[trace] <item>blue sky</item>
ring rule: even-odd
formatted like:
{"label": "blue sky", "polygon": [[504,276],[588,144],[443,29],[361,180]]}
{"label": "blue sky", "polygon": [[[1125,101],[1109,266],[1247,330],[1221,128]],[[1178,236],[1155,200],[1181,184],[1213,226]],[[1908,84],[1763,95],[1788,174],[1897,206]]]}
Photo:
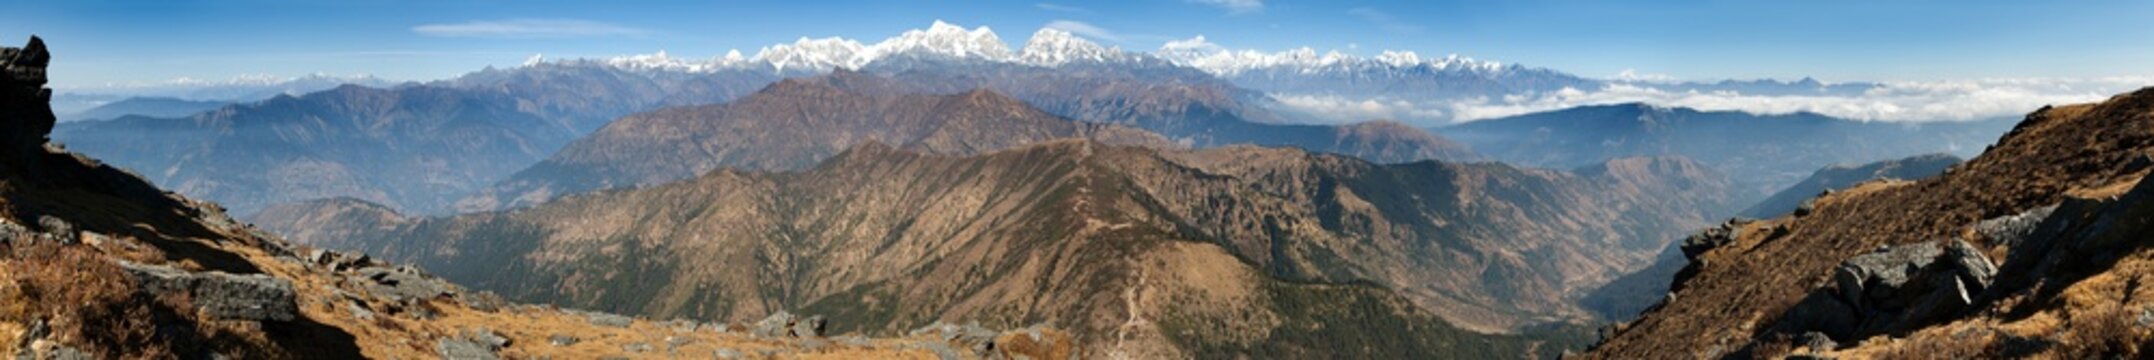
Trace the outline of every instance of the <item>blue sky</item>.
{"label": "blue sky", "polygon": [[9,11],[0,14],[0,37],[13,44],[32,32],[47,38],[60,60],[53,70],[55,85],[69,86],[188,77],[218,79],[247,74],[368,73],[395,79],[440,79],[490,65],[511,66],[538,52],[552,58],[606,56],[667,50],[678,56],[708,57],[736,48],[751,55],[761,46],[802,37],[840,36],[872,42],[939,19],[966,26],[990,26],[1016,47],[1034,30],[1054,21],[1080,22],[1105,31],[1096,40],[1134,50],[1155,50],[1165,41],[1201,35],[1226,47],[1272,51],[1302,46],[1366,54],[1382,49],[1412,50],[1429,55],[1457,54],[1606,77],[1627,69],[1688,79],[1816,77],[1829,80],[1927,80],[2008,77],[2087,77],[2154,74],[2154,1],[1737,1],[1733,0],[1605,1],[1526,0],[1493,2],[1417,1],[1162,0],[1156,1],[811,1],[704,2],[435,0],[281,1],[96,0],[38,1],[2,0]]}

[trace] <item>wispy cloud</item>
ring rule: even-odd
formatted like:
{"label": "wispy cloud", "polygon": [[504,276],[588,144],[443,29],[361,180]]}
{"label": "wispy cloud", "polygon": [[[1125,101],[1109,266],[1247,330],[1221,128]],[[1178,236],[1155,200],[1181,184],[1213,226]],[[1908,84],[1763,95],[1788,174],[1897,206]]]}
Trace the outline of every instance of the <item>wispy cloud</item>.
{"label": "wispy cloud", "polygon": [[1661,83],[1614,83],[1591,89],[1566,88],[1551,92],[1446,100],[1414,100],[1385,97],[1363,98],[1315,94],[1273,94],[1279,104],[1326,121],[1347,122],[1384,118],[1428,125],[1471,121],[1584,106],[1633,102],[1710,111],[1740,111],[1759,114],[1811,112],[1847,119],[1894,122],[1958,121],[2020,116],[2042,106],[2094,101],[2153,82],[2154,77],[2108,77],[2104,78],[2033,78],[1911,82],[1886,82],[1861,93],[1785,95],[1749,94],[1730,91],[1694,91],[1665,89]]}
{"label": "wispy cloud", "polygon": [[589,20],[571,19],[509,19],[507,20],[478,20],[459,23],[425,24],[412,27],[411,31],[420,35],[439,37],[501,38],[519,39],[634,36],[651,34],[651,30]]}
{"label": "wispy cloud", "polygon": [[1185,0],[1186,2],[1218,7],[1225,9],[1231,14],[1239,14],[1257,12],[1263,10],[1265,6],[1262,0]]}
{"label": "wispy cloud", "polygon": [[1093,14],[1094,11],[1086,8],[1050,3],[1038,3],[1034,6],[1039,9],[1048,11],[1081,14]]}
{"label": "wispy cloud", "polygon": [[1120,42],[1122,37],[1112,31],[1083,22],[1068,20],[1054,20],[1043,26],[1047,28],[1059,30],[1091,38],[1116,42]]}
{"label": "wispy cloud", "polygon": [[1368,7],[1359,7],[1348,10],[1348,14],[1358,17],[1386,31],[1395,33],[1408,34],[1419,33],[1424,29],[1420,26],[1403,21],[1386,12]]}

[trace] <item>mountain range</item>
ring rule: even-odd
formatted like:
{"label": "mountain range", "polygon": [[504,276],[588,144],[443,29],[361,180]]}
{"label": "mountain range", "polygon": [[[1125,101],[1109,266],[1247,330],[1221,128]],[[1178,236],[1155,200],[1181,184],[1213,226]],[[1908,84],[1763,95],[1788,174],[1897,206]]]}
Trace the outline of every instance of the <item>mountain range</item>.
{"label": "mountain range", "polygon": [[[1575,174],[1488,164],[1425,162],[1388,165],[1285,148],[1231,147],[1201,150],[1166,150],[1065,140],[970,156],[930,155],[868,141],[802,172],[758,172],[720,169],[683,182],[574,195],[516,210],[443,217],[407,217],[353,200],[327,200],[281,206],[252,220],[302,242],[417,262],[453,280],[520,299],[653,315],[735,319],[775,309],[869,308],[868,312],[819,311],[872,332],[892,332],[907,323],[969,313],[988,325],[1049,321],[1069,329],[1096,355],[1151,349],[1185,355],[1257,354],[1269,349],[1301,354],[1371,339],[1287,336],[1280,327],[1311,316],[1302,291],[1323,288],[1367,295],[1369,323],[1310,319],[1344,334],[1364,334],[1393,325],[1431,330],[1384,336],[1382,354],[1413,353],[1463,333],[1442,329],[1521,330],[1584,316],[1569,300],[1624,270],[1642,266],[1671,239],[1732,206],[1711,195],[1726,189],[1718,174],[1681,158],[1625,158]],[[1187,327],[1234,329],[1187,333]]]}
{"label": "mountain range", "polygon": [[[964,31],[946,25],[908,33],[863,51],[859,73],[841,68],[809,69],[776,64],[768,68],[688,63],[666,57],[538,62],[510,69],[487,69],[453,79],[381,89],[348,86],[321,93],[239,104],[175,121],[136,116],[101,122],[66,123],[56,135],[60,143],[138,172],[181,192],[215,200],[244,215],[278,202],[350,196],[418,213],[447,213],[459,199],[478,196],[465,211],[517,203],[492,196],[516,196],[552,181],[580,184],[563,190],[584,190],[686,177],[715,166],[784,167],[682,158],[689,171],[623,182],[511,178],[520,171],[543,177],[567,161],[540,164],[542,158],[592,153],[562,147],[626,115],[670,107],[725,103],[790,77],[873,75],[895,79],[872,90],[879,93],[958,94],[987,88],[1059,116],[1154,131],[1184,146],[1208,147],[1235,144],[1292,146],[1355,155],[1382,162],[1479,158],[1465,147],[1415,129],[1382,122],[1346,126],[1276,124],[1287,120],[1262,107],[1263,95],[1228,84],[1199,71],[1154,60],[1112,65],[1069,60],[1054,68],[983,60],[986,55],[1011,56],[985,29]],[[1097,46],[1049,29],[1040,33],[1031,54]],[[820,144],[822,157],[851,143],[813,137],[771,140]],[[596,147],[634,146],[612,140],[643,141],[602,134],[579,144]],[[743,120],[767,121],[783,114],[741,114]],[[811,155],[782,165],[798,168],[817,159]],[[479,193],[502,182],[510,190]],[[791,48],[777,47],[764,52],[781,55]],[[673,121],[695,121],[699,118],[675,116]],[[1063,60],[1094,59],[1071,54]]]}
{"label": "mountain range", "polygon": [[2015,122],[2006,119],[1963,122],[1897,123],[1856,121],[1809,113],[1765,115],[1733,111],[1704,111],[1632,103],[1583,107],[1478,121],[1432,129],[1440,135],[1466,144],[1477,152],[1499,161],[1520,165],[1562,168],[1582,166],[1612,158],[1634,156],[1679,155],[1697,160],[1727,174],[1744,174],[1734,179],[1749,203],[1787,187],[1820,168],[1837,164],[1856,164],[1934,153],[1945,153],[1968,157],[1979,152]]}

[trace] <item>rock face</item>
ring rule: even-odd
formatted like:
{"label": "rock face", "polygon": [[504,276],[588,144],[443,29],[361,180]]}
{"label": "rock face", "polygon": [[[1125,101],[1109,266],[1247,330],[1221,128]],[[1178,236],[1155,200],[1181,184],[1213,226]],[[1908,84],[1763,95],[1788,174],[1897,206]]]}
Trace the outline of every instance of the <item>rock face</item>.
{"label": "rock face", "polygon": [[0,149],[0,156],[5,156],[18,164],[27,161],[27,156],[43,153],[43,146],[56,121],[49,104],[51,90],[43,87],[47,83],[46,70],[52,58],[41,39],[33,36],[23,48],[0,48],[0,99],[20,99],[29,100],[0,110],[0,127],[9,130],[5,135],[5,149]]}
{"label": "rock face", "polygon": [[1954,317],[1974,304],[1977,296],[1990,286],[1998,270],[1979,250],[1962,240],[1943,240],[1891,247],[1849,259],[1834,271],[1832,286],[1821,289],[1790,310],[1779,322],[1778,329],[1792,335],[1817,331],[1838,341],[1852,343],[1871,335],[1902,332]]}
{"label": "rock face", "polygon": [[294,288],[288,280],[272,278],[264,275],[236,275],[218,272],[190,272],[166,266],[123,263],[122,267],[129,271],[141,285],[141,290],[148,294],[188,294],[193,304],[202,311],[220,319],[231,319],[287,322],[297,318]]}

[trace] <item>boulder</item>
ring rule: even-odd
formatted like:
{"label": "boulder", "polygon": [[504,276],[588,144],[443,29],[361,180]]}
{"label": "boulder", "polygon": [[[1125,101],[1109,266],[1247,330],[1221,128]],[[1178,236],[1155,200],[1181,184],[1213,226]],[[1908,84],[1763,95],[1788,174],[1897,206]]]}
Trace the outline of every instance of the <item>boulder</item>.
{"label": "boulder", "polygon": [[580,338],[571,335],[563,334],[555,334],[550,336],[549,337],[549,343],[555,346],[570,346],[580,342]]}
{"label": "boulder", "polygon": [[1740,230],[1746,225],[1756,220],[1741,218],[1732,218],[1715,227],[1706,229],[1684,239],[1680,245],[1680,249],[1687,259],[1695,260],[1706,252],[1732,242],[1740,236]]}
{"label": "boulder", "polygon": [[2015,247],[2025,242],[2026,238],[2034,233],[2036,226],[2049,217],[2059,206],[2053,205],[2029,210],[2019,214],[1999,217],[1978,222],[1975,227],[1976,233],[1982,236],[1990,245],[2010,247]]}
{"label": "boulder", "polygon": [[361,288],[374,295],[401,302],[432,299],[453,294],[452,289],[446,283],[428,276],[411,267],[403,266],[395,268],[370,267],[358,269],[358,273],[364,279],[360,282]]}
{"label": "boulder", "polygon": [[1982,252],[1962,240],[1953,239],[1887,247],[1848,259],[1835,269],[1830,284],[1813,292],[1782,316],[1775,329],[1790,334],[1820,333],[1838,341],[1852,341],[1879,334],[1897,333],[1954,317],[1971,306],[1980,293],[1991,285],[1997,274],[1997,268]]}
{"label": "boulder", "polygon": [[64,220],[53,216],[46,215],[39,216],[37,221],[47,240],[51,240],[61,244],[74,244],[79,243],[79,232],[74,225]]}
{"label": "boulder", "polygon": [[140,290],[153,296],[160,294],[188,294],[193,304],[201,311],[211,316],[221,319],[288,322],[298,318],[295,290],[290,282],[258,274],[236,275],[219,272],[190,272],[166,266],[140,264],[124,261],[119,264],[138,281]]}
{"label": "boulder", "polygon": [[586,315],[589,323],[593,325],[609,327],[622,328],[628,327],[632,323],[633,319],[625,316],[615,314],[603,313],[591,313]]}
{"label": "boulder", "polygon": [[796,320],[794,315],[782,310],[761,320],[750,326],[750,334],[756,337],[767,338],[771,338],[788,335]]}
{"label": "boulder", "polygon": [[451,338],[437,340],[436,350],[443,359],[456,360],[493,360],[501,358],[497,353],[498,349],[477,341],[465,339]]}
{"label": "boulder", "polygon": [[797,321],[791,327],[791,336],[807,338],[818,337],[822,337],[826,328],[827,322],[826,318],[821,315],[813,315],[804,319]]}

